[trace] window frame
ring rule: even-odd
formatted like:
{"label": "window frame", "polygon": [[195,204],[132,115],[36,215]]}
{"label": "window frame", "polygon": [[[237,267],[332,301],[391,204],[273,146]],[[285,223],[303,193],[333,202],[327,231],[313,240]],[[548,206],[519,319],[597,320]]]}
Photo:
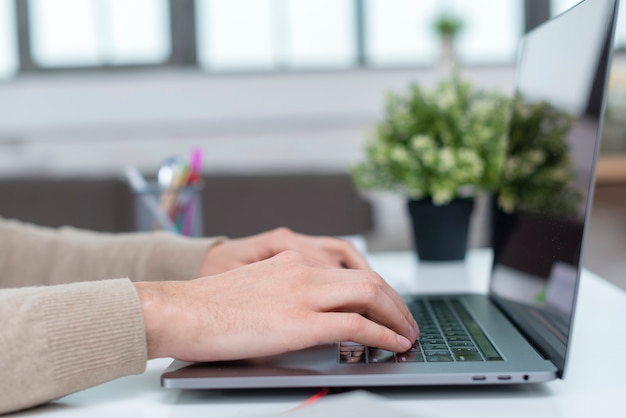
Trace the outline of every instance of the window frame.
{"label": "window frame", "polygon": [[33,60],[30,36],[30,19],[28,11],[32,0],[14,0],[15,5],[17,28],[18,56],[19,67],[18,74],[70,72],[99,72],[104,71],[109,72],[133,70],[140,70],[169,67],[197,67],[196,45],[195,36],[194,0],[169,0],[170,29],[171,51],[170,55],[164,62],[152,64],[108,64],[88,66],[70,66],[44,67],[39,65]]}
{"label": "window frame", "polygon": [[[92,66],[75,66],[43,67],[36,64],[32,58],[32,52],[30,36],[30,21],[28,11],[32,0],[14,0],[17,26],[18,58],[19,67],[16,75],[67,72],[108,72],[173,68],[192,68],[199,69],[197,51],[195,5],[195,0],[169,0],[171,53],[168,59],[161,63],[149,64],[142,64],[116,65],[107,64]],[[365,0],[354,0],[355,26],[356,35],[355,40],[356,61],[353,66],[345,68],[338,68],[337,71],[347,71],[355,69],[374,69],[369,63],[366,53],[366,34],[365,19],[367,6]],[[523,28],[527,32],[546,20],[550,18],[550,2],[543,0],[524,0],[524,18]],[[264,71],[271,72],[323,72],[328,70],[287,69],[277,64],[274,68]],[[208,74],[213,72],[202,70]],[[258,72],[257,69],[249,72]]]}

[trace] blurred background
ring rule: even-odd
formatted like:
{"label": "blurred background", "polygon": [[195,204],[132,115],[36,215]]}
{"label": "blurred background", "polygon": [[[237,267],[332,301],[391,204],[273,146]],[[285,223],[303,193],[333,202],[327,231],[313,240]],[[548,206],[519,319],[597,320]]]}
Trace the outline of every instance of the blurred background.
{"label": "blurred background", "polygon": [[[203,173],[210,194],[206,199],[205,233],[247,234],[274,226],[269,213],[280,215],[295,229],[318,225],[311,233],[364,234],[372,251],[408,249],[412,245],[402,197],[353,191],[347,169],[362,158],[365,139],[383,115],[385,92],[403,90],[411,81],[434,85],[442,76],[442,42],[433,24],[445,12],[460,18],[464,25],[455,40],[455,54],[465,76],[479,86],[511,93],[515,76],[514,65],[518,41],[525,32],[576,4],[577,0],[237,0],[0,0],[0,216],[15,217],[51,225],[66,224],[115,231],[132,229],[131,197],[124,187],[123,169],[130,164],[153,176],[165,158],[201,147],[205,153]],[[590,269],[626,288],[624,247],[626,233],[626,15],[620,13],[599,176],[585,263]],[[232,208],[250,206],[248,197],[264,192],[272,202],[253,208],[266,223],[231,222],[230,230],[211,229],[219,218],[218,209],[247,219],[255,216]],[[472,246],[487,246],[484,209],[479,206],[475,214],[471,239]],[[334,222],[311,222],[321,214]]]}

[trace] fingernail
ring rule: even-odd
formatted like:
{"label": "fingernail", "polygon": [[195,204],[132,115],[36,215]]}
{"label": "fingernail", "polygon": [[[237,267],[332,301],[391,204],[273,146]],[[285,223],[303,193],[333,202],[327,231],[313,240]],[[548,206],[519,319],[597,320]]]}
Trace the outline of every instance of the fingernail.
{"label": "fingernail", "polygon": [[397,335],[397,341],[403,351],[407,351],[412,347],[413,343],[403,336],[399,335]]}
{"label": "fingernail", "polygon": [[414,326],[412,324],[409,328],[408,333],[408,338],[413,341],[416,339],[417,339],[417,335],[416,335]]}
{"label": "fingernail", "polygon": [[415,332],[415,336],[416,340],[418,338],[420,334],[420,330],[419,326],[415,320],[414,320],[413,324],[413,328]]}
{"label": "fingernail", "polygon": [[416,322],[414,320],[413,323],[410,325],[408,334],[411,340],[416,341],[419,335],[419,327],[418,327]]}

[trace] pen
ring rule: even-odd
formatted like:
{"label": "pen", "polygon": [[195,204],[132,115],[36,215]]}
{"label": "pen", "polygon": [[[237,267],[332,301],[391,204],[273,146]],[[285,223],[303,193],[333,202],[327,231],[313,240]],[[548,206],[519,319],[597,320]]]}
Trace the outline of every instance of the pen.
{"label": "pen", "polygon": [[[193,235],[193,229],[196,216],[196,207],[198,196],[194,194],[190,194],[190,202],[186,205],[186,209],[184,215],[182,230],[184,235],[190,236]],[[192,152],[191,162],[189,172],[190,170],[188,184],[192,186],[198,183],[201,178],[201,171],[203,160],[203,151],[199,148],[194,148]]]}
{"label": "pen", "polygon": [[162,194],[161,199],[161,208],[163,213],[165,213],[182,234],[189,236],[193,235],[194,224],[197,223],[195,206],[198,202],[198,196],[195,195],[196,190],[191,189],[201,181],[201,175],[203,159],[203,152],[201,148],[194,148],[189,163],[184,162],[181,158],[175,157],[171,157],[167,158],[159,170],[158,175],[158,181],[159,189]]}

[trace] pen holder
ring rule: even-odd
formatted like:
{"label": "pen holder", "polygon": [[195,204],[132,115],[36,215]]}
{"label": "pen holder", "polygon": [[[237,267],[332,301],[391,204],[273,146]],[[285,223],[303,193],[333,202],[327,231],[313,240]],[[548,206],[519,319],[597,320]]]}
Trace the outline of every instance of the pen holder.
{"label": "pen holder", "polygon": [[135,191],[135,228],[139,231],[164,230],[178,234],[193,237],[203,237],[202,194],[203,186],[202,181],[182,188],[170,189],[165,189],[154,183],[146,183],[144,187]]}

